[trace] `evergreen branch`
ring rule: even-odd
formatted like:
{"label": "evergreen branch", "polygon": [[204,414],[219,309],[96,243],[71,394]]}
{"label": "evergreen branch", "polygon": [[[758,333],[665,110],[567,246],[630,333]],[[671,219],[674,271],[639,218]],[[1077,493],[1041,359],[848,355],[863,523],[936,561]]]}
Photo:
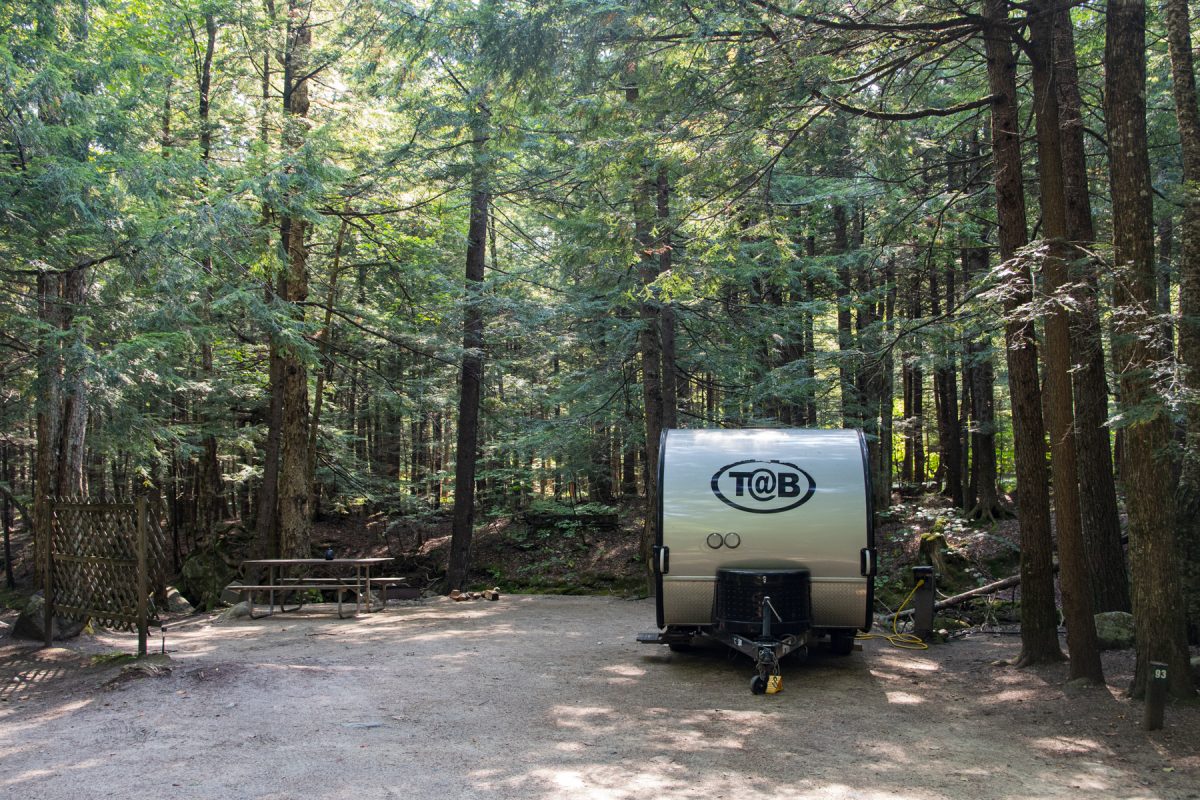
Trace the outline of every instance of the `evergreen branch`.
{"label": "evergreen branch", "polygon": [[989,106],[997,98],[993,95],[942,109],[932,108],[919,109],[906,112],[891,112],[875,111],[850,105],[838,99],[829,96],[815,88],[812,92],[813,96],[841,110],[853,115],[870,119],[882,121],[907,121],[933,117],[945,117]]}
{"label": "evergreen branch", "polygon": [[787,11],[771,0],[748,0],[751,4],[767,11],[792,20],[832,30],[855,32],[860,31],[870,31],[894,33],[914,33],[943,31],[964,28],[977,29],[982,27],[986,21],[980,14],[968,13],[955,17],[925,22],[875,22],[862,19],[853,19],[846,17],[835,19]]}
{"label": "evergreen branch", "polygon": [[[412,353],[449,366],[458,367],[456,362],[416,347],[403,340],[367,326],[357,320],[350,315],[333,307],[331,313],[363,332],[406,350]],[[296,305],[324,308],[322,303],[315,301],[295,301]]]}

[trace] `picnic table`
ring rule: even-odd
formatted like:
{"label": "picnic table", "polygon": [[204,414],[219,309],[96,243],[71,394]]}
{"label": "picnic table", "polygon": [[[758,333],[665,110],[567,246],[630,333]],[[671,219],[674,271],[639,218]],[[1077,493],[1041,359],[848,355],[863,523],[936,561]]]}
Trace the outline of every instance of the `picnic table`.
{"label": "picnic table", "polygon": [[[264,593],[268,596],[268,613],[262,616],[272,615],[278,594],[280,612],[290,610],[283,607],[286,596],[313,590],[336,590],[339,618],[345,618],[342,611],[344,592],[354,592],[356,616],[364,605],[368,613],[381,610],[386,601],[380,602],[378,607],[373,607],[370,591],[373,583],[400,582],[398,578],[372,577],[372,568],[395,560],[389,557],[323,558],[254,559],[243,561],[243,568],[247,571],[265,566],[268,570],[266,583],[232,587],[237,591],[246,593],[252,618],[253,613],[255,592]],[[316,575],[292,575],[293,570],[321,573]],[[302,594],[298,599],[295,611],[303,605]]]}

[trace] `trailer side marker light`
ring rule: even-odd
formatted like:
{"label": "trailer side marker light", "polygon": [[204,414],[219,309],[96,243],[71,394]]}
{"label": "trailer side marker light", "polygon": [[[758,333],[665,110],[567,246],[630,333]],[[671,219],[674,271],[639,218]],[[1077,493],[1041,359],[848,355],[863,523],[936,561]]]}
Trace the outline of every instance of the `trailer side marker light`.
{"label": "trailer side marker light", "polygon": [[723,545],[725,541],[721,534],[716,532],[714,532],[709,534],[706,541],[709,547],[713,549],[718,549]]}
{"label": "trailer side marker light", "polygon": [[735,532],[730,532],[724,535],[724,545],[732,549],[739,546],[741,542],[741,539],[739,534]]}

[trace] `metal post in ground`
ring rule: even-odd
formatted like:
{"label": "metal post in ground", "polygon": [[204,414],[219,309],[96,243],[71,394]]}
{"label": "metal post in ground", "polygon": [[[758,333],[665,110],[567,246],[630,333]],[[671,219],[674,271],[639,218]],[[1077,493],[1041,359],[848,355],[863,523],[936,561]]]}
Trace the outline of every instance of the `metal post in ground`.
{"label": "metal post in ground", "polygon": [[932,566],[919,566],[912,568],[914,581],[917,586],[913,596],[914,622],[914,634],[924,641],[928,641],[932,638],[933,630],[935,591],[935,574]]}
{"label": "metal post in ground", "polygon": [[1144,722],[1143,728],[1149,731],[1163,728],[1164,710],[1168,687],[1168,664],[1150,661],[1149,666],[1150,674],[1146,689]]}

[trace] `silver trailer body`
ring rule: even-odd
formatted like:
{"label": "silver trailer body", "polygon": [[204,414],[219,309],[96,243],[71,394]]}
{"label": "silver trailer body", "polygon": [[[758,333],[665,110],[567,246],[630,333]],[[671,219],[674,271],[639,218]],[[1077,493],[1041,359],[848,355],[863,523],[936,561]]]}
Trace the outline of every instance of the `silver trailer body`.
{"label": "silver trailer body", "polygon": [[657,619],[659,629],[704,633],[714,625],[714,589],[718,569],[767,570],[807,570],[811,577],[811,632],[852,638],[854,629],[870,629],[875,551],[866,444],[860,431],[797,429],[699,430],[666,430],[661,441],[659,471],[659,514],[656,551]]}

